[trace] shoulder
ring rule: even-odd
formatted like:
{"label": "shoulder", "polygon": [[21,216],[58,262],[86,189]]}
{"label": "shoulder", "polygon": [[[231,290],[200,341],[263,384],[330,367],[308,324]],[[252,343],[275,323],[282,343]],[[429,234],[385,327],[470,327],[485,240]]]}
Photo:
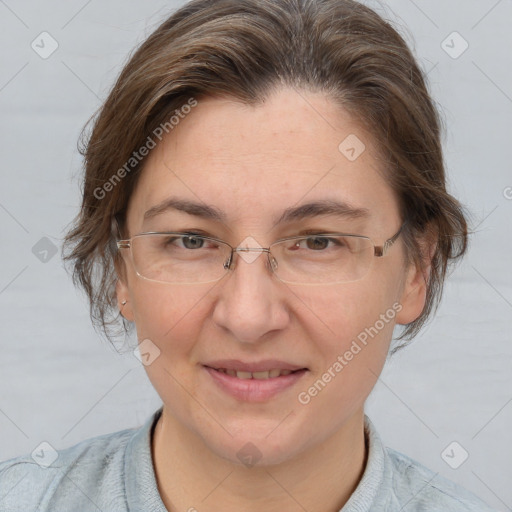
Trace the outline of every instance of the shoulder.
{"label": "shoulder", "polygon": [[127,443],[137,430],[128,429],[121,431],[89,439],[64,450],[55,450],[47,443],[42,444],[31,454],[0,463],[0,512],[63,510],[97,510],[105,502],[105,498],[109,499],[110,510],[125,510],[123,485],[124,463],[124,454]]}
{"label": "shoulder", "polygon": [[386,448],[392,467],[392,477],[393,495],[401,506],[407,505],[407,510],[418,512],[434,510],[442,510],[446,512],[496,512],[468,490],[452,481],[432,471],[417,461],[391,448]]}

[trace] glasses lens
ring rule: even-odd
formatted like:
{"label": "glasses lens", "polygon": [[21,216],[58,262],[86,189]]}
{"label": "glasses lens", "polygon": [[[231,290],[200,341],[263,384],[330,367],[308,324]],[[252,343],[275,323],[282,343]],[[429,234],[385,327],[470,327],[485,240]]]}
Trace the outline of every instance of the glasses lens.
{"label": "glasses lens", "polygon": [[312,235],[307,237],[296,238],[275,243],[271,247],[271,251],[277,262],[276,274],[282,281],[293,284],[329,284],[350,282],[359,280],[366,274],[372,262],[374,249],[371,240],[365,237],[350,235],[344,236]]}
{"label": "glasses lens", "polygon": [[231,254],[231,250],[228,245],[219,241],[196,235],[171,234],[158,233],[160,234],[144,234],[133,237],[132,242],[132,252],[135,270],[141,277],[154,281],[179,284],[191,284],[211,282],[220,279],[226,272],[223,266]]}
{"label": "glasses lens", "polygon": [[[292,284],[324,284],[345,283],[362,279],[369,269],[373,260],[374,246],[369,238],[353,235],[338,236],[321,234],[283,240],[272,245],[270,259],[272,269],[281,281]],[[133,261],[136,272],[143,278],[159,282],[179,284],[192,284],[213,282],[222,278],[226,274],[225,264],[232,253],[229,245],[221,241],[197,235],[159,233],[138,235],[133,237],[131,242]]]}

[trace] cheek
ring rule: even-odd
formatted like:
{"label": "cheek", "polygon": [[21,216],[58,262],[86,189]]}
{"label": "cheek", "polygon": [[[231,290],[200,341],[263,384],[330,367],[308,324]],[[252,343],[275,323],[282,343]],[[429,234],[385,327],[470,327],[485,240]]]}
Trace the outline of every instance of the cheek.
{"label": "cheek", "polygon": [[[341,399],[345,402],[355,402],[370,392],[386,360],[397,315],[401,308],[400,304],[395,302],[395,294],[380,286],[370,287],[361,282],[349,283],[332,290],[330,294],[321,293],[309,294],[303,299],[309,312],[308,333],[315,344],[320,357],[313,376],[318,384],[317,388],[322,389],[322,399],[318,402]],[[323,383],[327,384],[324,388],[329,388],[329,392],[323,393]]]}
{"label": "cheek", "polygon": [[[314,314],[310,314],[309,333],[316,346],[319,357],[313,373],[297,398],[298,406],[306,415],[315,417],[315,429],[321,424],[323,429],[335,429],[363,404],[373,388],[386,361],[396,316],[400,306],[393,302],[393,294],[381,292],[377,293],[373,287],[363,286],[360,282],[344,285],[328,295],[322,294],[309,295],[305,301]],[[308,435],[315,436],[314,428]]]}
{"label": "cheek", "polygon": [[133,289],[134,313],[138,340],[141,342],[148,339],[156,346],[155,350],[158,356],[151,364],[145,365],[145,369],[152,384],[161,397],[164,403],[174,403],[178,409],[189,409],[184,389],[191,393],[195,393],[197,370],[197,359],[198,342],[211,314],[209,295],[215,284],[190,287],[184,286],[180,287],[141,281]]}
{"label": "cheek", "polygon": [[206,299],[213,285],[188,287],[184,286],[180,287],[144,281],[139,281],[132,289],[132,300],[134,311],[134,317],[139,336],[157,340],[162,343],[168,344],[175,340],[180,340],[180,345],[186,345],[187,340],[201,327],[202,320],[204,320]]}
{"label": "cheek", "polygon": [[138,341],[149,340],[154,344],[157,355],[149,364],[145,364],[145,372],[164,403],[173,404],[173,408],[185,418],[193,409],[193,402],[189,402],[188,393],[195,394],[195,365],[198,360],[194,356],[198,341],[210,313],[208,309],[208,295],[212,285],[179,288],[142,281],[132,288],[132,299],[134,303],[134,312]]}
{"label": "cheek", "polygon": [[397,307],[393,307],[398,296],[398,287],[384,279],[366,279],[353,283],[347,283],[339,286],[333,285],[330,289],[312,290],[302,295],[302,301],[305,306],[305,311],[309,311],[309,326],[311,331],[323,336],[334,339],[331,343],[335,349],[343,349],[351,340],[355,339],[368,328],[372,327],[381,319],[381,315],[389,314],[384,326],[379,322],[377,326],[384,335],[389,335],[394,321],[394,314]]}

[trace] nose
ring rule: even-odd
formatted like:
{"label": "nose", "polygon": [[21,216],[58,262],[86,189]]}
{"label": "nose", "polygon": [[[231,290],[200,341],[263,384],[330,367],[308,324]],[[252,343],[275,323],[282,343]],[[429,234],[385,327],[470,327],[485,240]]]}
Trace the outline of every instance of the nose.
{"label": "nose", "polygon": [[234,252],[230,271],[219,287],[218,297],[214,307],[213,320],[220,327],[230,332],[233,337],[240,342],[247,343],[254,343],[260,341],[267,333],[284,329],[288,324],[290,320],[289,310],[286,303],[286,286],[277,279],[269,265],[269,260],[265,251],[256,249],[255,251],[239,250]]}

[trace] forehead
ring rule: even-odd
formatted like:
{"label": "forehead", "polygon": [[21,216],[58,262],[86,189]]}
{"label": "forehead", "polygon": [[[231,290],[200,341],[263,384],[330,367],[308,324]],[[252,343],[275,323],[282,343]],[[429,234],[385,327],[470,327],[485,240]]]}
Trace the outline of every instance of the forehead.
{"label": "forehead", "polygon": [[150,154],[130,202],[129,221],[138,222],[146,212],[169,197],[176,197],[214,205],[225,214],[230,222],[239,222],[253,226],[257,223],[270,222],[291,206],[322,199],[337,200],[368,210],[373,221],[391,222],[397,215],[397,202],[393,192],[384,179],[383,169],[372,140],[344,111],[324,95],[296,91],[284,88],[276,92],[259,105],[250,106],[229,98],[210,97],[198,100],[197,106],[174,127]]}

